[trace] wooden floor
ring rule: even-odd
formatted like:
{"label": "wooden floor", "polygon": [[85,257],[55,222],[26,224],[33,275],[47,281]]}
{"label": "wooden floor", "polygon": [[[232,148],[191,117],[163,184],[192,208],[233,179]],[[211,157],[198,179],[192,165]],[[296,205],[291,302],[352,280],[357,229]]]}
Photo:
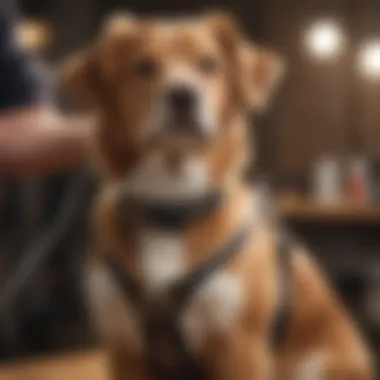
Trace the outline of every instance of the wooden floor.
{"label": "wooden floor", "polygon": [[51,358],[39,359],[23,363],[19,363],[0,366],[0,380],[108,380],[107,371],[107,363],[105,354],[101,351],[94,351],[85,353]]}

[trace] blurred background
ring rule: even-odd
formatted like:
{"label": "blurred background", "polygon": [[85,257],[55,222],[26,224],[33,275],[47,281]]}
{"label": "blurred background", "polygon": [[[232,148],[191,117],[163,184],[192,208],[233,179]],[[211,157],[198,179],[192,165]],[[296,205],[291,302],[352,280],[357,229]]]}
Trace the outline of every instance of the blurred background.
{"label": "blurred background", "polygon": [[[366,334],[376,352],[380,352],[380,3],[376,0],[223,0],[217,2],[206,0],[80,0],[25,0],[20,3],[23,17],[19,23],[19,38],[26,50],[37,57],[48,97],[66,110],[67,104],[55,82],[55,70],[60,61],[92,39],[105,15],[117,9],[124,8],[142,15],[157,14],[186,14],[210,8],[222,8],[234,12],[251,38],[259,44],[273,48],[285,58],[287,65],[286,78],[268,114],[256,117],[253,129],[253,138],[257,151],[257,161],[252,171],[252,177],[267,181],[274,190],[276,202],[283,217],[300,237],[314,252]],[[2,188],[1,275],[4,282],[10,281],[20,264],[34,252],[49,251],[37,264],[38,269],[22,287],[15,281],[13,294],[1,310],[0,351],[2,361],[54,352],[78,350],[96,344],[88,325],[81,291],[82,263],[87,241],[87,211],[92,189],[83,179],[82,168],[75,168],[46,178],[20,180],[4,179]]]}

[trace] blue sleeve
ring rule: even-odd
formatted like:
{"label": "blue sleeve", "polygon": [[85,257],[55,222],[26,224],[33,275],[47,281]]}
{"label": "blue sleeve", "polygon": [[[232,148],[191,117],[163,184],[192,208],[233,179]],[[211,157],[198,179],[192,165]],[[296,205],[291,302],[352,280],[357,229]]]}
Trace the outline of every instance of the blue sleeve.
{"label": "blue sleeve", "polygon": [[0,0],[0,112],[7,109],[34,105],[39,102],[40,85],[39,80],[33,61],[24,55],[17,45],[15,38],[15,31],[17,20],[17,12],[15,0]]}

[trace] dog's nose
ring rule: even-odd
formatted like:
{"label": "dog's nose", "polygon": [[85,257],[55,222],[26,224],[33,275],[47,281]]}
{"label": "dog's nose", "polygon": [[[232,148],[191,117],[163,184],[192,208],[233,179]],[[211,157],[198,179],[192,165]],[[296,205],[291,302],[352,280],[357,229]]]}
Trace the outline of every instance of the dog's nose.
{"label": "dog's nose", "polygon": [[190,116],[193,111],[195,104],[196,98],[195,94],[193,90],[184,86],[171,88],[167,94],[167,101],[170,108],[172,112],[174,112],[177,116],[184,117]]}

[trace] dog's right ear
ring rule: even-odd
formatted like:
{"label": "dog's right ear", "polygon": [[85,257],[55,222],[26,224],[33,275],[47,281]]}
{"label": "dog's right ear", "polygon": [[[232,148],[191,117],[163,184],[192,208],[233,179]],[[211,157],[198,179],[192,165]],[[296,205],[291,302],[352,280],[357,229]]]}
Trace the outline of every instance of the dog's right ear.
{"label": "dog's right ear", "polygon": [[88,48],[77,55],[69,59],[62,67],[60,73],[60,80],[62,84],[81,106],[92,108],[97,105],[105,81],[111,76],[118,58],[114,51],[122,39],[123,42],[133,29],[135,25],[135,19],[130,13],[117,13],[108,17],[104,23],[101,33],[100,38]]}
{"label": "dog's right ear", "polygon": [[72,96],[73,96],[80,106],[87,108],[91,108],[95,106],[97,102],[97,90],[96,92],[97,71],[94,53],[91,49],[88,49],[71,58],[66,62],[63,65],[60,72],[60,81],[62,85],[68,92]]}

